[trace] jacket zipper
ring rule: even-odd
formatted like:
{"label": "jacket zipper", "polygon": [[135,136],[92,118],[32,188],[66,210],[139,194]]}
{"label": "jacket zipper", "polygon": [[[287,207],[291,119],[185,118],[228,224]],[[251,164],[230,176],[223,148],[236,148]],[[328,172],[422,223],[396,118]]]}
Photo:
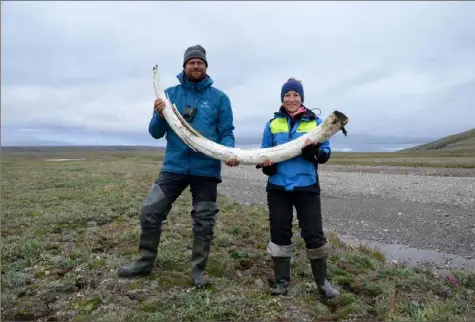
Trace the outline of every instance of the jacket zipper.
{"label": "jacket zipper", "polygon": [[[187,146],[186,152],[187,158],[187,174],[191,174],[191,167],[190,169],[191,159],[190,152],[191,148]],[[191,84],[193,94],[195,94],[195,85],[193,84]]]}

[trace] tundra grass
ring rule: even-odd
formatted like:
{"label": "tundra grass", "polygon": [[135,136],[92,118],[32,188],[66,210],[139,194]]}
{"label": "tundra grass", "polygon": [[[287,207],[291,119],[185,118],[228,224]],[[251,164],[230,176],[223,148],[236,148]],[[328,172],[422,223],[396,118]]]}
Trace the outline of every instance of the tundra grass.
{"label": "tundra grass", "polygon": [[333,248],[329,260],[329,277],[342,294],[339,298],[329,301],[320,300],[313,282],[302,238],[294,239],[295,250],[292,268],[290,296],[273,298],[269,293],[273,278],[271,263],[265,250],[269,237],[266,209],[252,206],[241,206],[224,197],[219,197],[220,212],[217,218],[216,233],[207,271],[214,284],[205,290],[193,289],[190,278],[190,261],[192,236],[190,211],[191,197],[188,190],[177,200],[165,223],[158,256],[151,276],[124,280],[117,276],[118,267],[136,260],[139,234],[138,212],[152,182],[158,173],[157,160],[142,155],[102,156],[98,154],[88,160],[61,162],[44,161],[40,158],[12,157],[2,160],[1,179],[1,238],[1,321],[8,321],[297,321],[341,321],[345,320],[420,321],[475,321],[475,274],[458,270],[438,276],[422,269],[415,269],[387,263],[382,254],[363,247],[349,247],[332,234],[328,236]]}
{"label": "tundra grass", "polygon": [[[330,165],[346,165],[391,166],[446,168],[475,168],[475,148],[461,148],[456,150],[416,151],[385,152],[379,153],[368,152],[362,153],[332,152],[332,156],[328,163]],[[164,153],[161,149],[155,151],[145,148],[137,147],[135,152],[133,148],[121,147],[106,147],[93,148],[83,147],[7,147],[2,148],[2,157],[6,160],[14,159],[20,157],[30,160],[42,160],[46,158],[91,158],[103,160],[115,160],[119,158],[130,159],[147,162],[153,160],[158,161],[162,160]]]}
{"label": "tundra grass", "polygon": [[341,165],[356,165],[379,166],[392,166],[415,167],[450,168],[475,168],[475,150],[445,151],[410,151],[374,153],[351,153],[333,152],[328,164]]}

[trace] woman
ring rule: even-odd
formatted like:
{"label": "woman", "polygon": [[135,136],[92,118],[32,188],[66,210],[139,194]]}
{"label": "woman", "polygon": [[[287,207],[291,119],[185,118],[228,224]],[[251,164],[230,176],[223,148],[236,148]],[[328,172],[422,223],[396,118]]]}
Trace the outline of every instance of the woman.
{"label": "woman", "polygon": [[[301,155],[280,163],[275,163],[271,160],[265,160],[262,165],[262,171],[269,177],[266,189],[269,209],[271,238],[267,250],[273,259],[276,286],[271,291],[271,295],[287,295],[290,282],[290,261],[293,251],[291,239],[292,235],[293,205],[295,206],[302,236],[306,245],[306,256],[310,262],[313,275],[320,294],[325,298],[337,297],[339,293],[327,279],[327,257],[330,247],[323,233],[320,198],[320,189],[317,170],[319,164],[328,162],[331,152],[330,145],[328,141],[314,145],[307,139]],[[282,86],[281,93],[282,105],[271,120],[266,123],[262,141],[261,148],[266,148],[286,143],[299,137],[310,131],[322,122],[315,114],[304,106],[304,90],[300,81],[291,78]]]}

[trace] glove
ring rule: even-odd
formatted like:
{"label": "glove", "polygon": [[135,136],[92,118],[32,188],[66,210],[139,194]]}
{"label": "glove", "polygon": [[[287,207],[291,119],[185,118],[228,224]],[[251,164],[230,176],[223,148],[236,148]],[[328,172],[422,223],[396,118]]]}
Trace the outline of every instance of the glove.
{"label": "glove", "polygon": [[314,163],[318,163],[319,149],[321,145],[321,143],[316,144],[318,145],[312,144],[308,145],[302,149],[302,156],[308,161]]}
{"label": "glove", "polygon": [[302,149],[302,156],[307,160],[315,164],[323,164],[327,162],[330,158],[331,154],[331,152],[326,152],[320,149],[321,145],[323,144],[319,143],[316,145],[312,144],[307,146]]}
{"label": "glove", "polygon": [[277,164],[275,163],[271,166],[264,166],[261,164],[256,165],[257,170],[258,169],[262,168],[262,171],[265,175],[270,176],[271,176],[277,173]]}

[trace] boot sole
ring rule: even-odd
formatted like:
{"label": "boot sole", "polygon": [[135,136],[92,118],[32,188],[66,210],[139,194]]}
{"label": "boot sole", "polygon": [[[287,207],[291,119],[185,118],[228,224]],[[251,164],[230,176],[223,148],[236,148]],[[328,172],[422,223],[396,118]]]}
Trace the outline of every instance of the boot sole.
{"label": "boot sole", "polygon": [[329,295],[324,295],[320,294],[320,297],[325,300],[331,300],[337,298],[340,294],[328,296]]}
{"label": "boot sole", "polygon": [[207,280],[206,282],[198,284],[193,281],[193,285],[197,288],[200,289],[208,287],[212,285],[211,281]]}
{"label": "boot sole", "polygon": [[269,293],[273,296],[287,296],[289,292],[290,291],[286,290],[282,292],[276,291],[272,291]]}
{"label": "boot sole", "polygon": [[119,270],[118,276],[121,277],[126,278],[143,277],[149,276],[152,273],[150,272],[146,272],[130,273],[120,272]]}

